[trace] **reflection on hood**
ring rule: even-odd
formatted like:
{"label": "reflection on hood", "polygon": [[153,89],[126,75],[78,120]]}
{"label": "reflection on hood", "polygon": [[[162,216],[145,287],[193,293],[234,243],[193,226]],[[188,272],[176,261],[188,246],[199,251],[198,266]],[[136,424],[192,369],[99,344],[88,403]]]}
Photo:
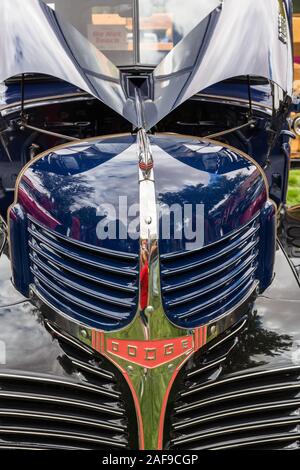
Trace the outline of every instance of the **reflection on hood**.
{"label": "reflection on hood", "polygon": [[289,25],[283,0],[244,0],[240,2],[233,0],[202,0],[198,23],[169,53],[149,76],[147,93],[135,83],[127,84],[126,78],[120,70],[84,36],[41,0],[0,0],[0,11],[2,22],[0,33],[1,52],[0,82],[16,75],[30,73],[50,75],[71,83],[95,97],[119,113],[135,126],[150,129],[174,109],[195,94],[212,85],[237,76],[258,76],[271,80],[286,92],[292,94],[293,65]]}

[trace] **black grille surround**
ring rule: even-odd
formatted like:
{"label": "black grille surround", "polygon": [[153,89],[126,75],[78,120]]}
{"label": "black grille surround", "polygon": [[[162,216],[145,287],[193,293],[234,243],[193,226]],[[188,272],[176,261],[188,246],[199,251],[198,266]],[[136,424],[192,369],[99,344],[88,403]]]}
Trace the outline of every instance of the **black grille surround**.
{"label": "black grille surround", "polygon": [[193,359],[192,364],[184,370],[174,387],[169,402],[169,411],[165,425],[165,448],[173,451],[180,450],[272,449],[300,449],[300,366],[292,365],[259,370],[247,370],[237,373],[224,374],[228,358],[239,342],[239,334],[247,329],[247,319],[244,319],[230,330],[219,340]]}
{"label": "black grille surround", "polygon": [[139,260],[138,255],[99,248],[75,240],[48,229],[28,215],[28,240],[31,272],[36,293],[52,307],[78,322],[97,329],[111,330],[123,328],[132,321],[136,312],[138,297],[138,282]]}
{"label": "black grille surround", "polygon": [[0,373],[0,449],[26,449],[83,450],[122,450],[137,449],[137,426],[133,401],[126,383],[118,371],[103,358],[97,355],[87,347],[67,335],[61,333],[47,322],[45,326],[66,353],[59,359],[66,372],[66,377],[59,377],[48,375],[6,372]]}
{"label": "black grille surround", "polygon": [[260,232],[259,213],[251,222],[215,243],[193,251],[161,255],[161,274],[163,301],[167,316],[174,324],[184,328],[191,328],[206,324],[230,311],[247,298],[257,285],[257,274],[259,254]]}

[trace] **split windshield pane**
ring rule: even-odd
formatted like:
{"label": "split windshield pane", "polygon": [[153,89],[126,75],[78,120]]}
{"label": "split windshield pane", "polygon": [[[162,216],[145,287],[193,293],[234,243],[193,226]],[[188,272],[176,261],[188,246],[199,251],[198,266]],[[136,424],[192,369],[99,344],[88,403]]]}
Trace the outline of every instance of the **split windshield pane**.
{"label": "split windshield pane", "polygon": [[72,24],[113,62],[116,66],[129,66],[135,64],[154,66],[160,63],[164,56],[187,34],[202,20],[206,1],[199,5],[199,0],[94,0],[90,1],[84,0],[57,0],[43,1],[53,8]]}

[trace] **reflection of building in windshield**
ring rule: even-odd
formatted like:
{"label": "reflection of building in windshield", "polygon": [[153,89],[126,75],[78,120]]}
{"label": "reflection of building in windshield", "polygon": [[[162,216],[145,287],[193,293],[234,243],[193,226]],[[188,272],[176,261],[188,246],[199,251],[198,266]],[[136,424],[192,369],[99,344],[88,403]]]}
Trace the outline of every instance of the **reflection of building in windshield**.
{"label": "reflection of building in windshield", "polygon": [[[192,30],[203,17],[203,12],[198,0],[188,0],[188,8],[183,0],[139,0],[139,17],[133,20],[134,15],[133,0],[94,0],[90,1],[78,0],[53,0],[49,2],[43,0],[72,24],[113,62],[118,66],[125,66],[137,63],[148,65],[157,65],[170,50],[187,34]],[[138,29],[135,35],[134,24]],[[139,37],[139,43],[134,41]]]}
{"label": "reflection of building in windshield", "polygon": [[[102,41],[102,46],[101,50],[107,50],[114,42],[113,38],[116,37],[118,32],[120,37],[124,38],[124,41],[117,44],[125,50],[133,50],[133,23],[132,18],[126,18],[122,17],[117,14],[99,13],[92,13],[92,25],[100,37],[106,37],[106,41]],[[150,50],[153,49],[161,51],[169,51],[173,46],[172,23],[171,15],[157,13],[148,18],[141,18],[140,23],[140,36],[141,46],[149,47]],[[95,42],[99,46],[101,41]],[[107,27],[107,35],[104,34],[106,29]],[[110,36],[112,39],[111,44],[109,40]]]}

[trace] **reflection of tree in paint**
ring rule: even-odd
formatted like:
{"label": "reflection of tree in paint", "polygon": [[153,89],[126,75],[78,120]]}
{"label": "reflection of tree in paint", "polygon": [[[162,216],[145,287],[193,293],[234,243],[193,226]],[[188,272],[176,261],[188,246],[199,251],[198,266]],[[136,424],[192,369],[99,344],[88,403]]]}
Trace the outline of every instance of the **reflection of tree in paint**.
{"label": "reflection of tree in paint", "polygon": [[[291,336],[284,334],[279,334],[274,331],[268,330],[264,328],[262,319],[256,311],[249,317],[249,321],[247,327],[240,337],[237,345],[225,366],[225,372],[236,372],[245,369],[266,365],[268,362],[268,358],[274,358],[283,354],[283,352],[290,350],[293,344],[293,341]],[[266,359],[262,359],[264,355]]]}
{"label": "reflection of tree in paint", "polygon": [[[47,208],[51,215],[59,221],[63,226],[64,232],[68,229],[77,233],[76,239],[80,238],[81,231],[84,227],[91,219],[91,210],[96,216],[96,208],[90,207],[86,207],[85,212],[77,210],[71,211],[72,206],[76,206],[79,197],[88,200],[96,190],[90,184],[88,179],[81,175],[76,177],[64,175],[58,175],[54,173],[38,171],[34,171],[35,182],[39,181],[39,188],[34,194],[41,205]],[[48,188],[44,191],[48,194],[46,202],[46,197],[40,189],[41,188]]]}
{"label": "reflection of tree in paint", "polygon": [[[247,180],[251,180],[246,172],[237,172],[236,176],[230,179],[216,175],[212,175],[210,184],[206,185],[200,184],[196,186],[186,186],[180,191],[164,193],[159,195],[159,204],[171,207],[176,204],[183,206],[189,204],[194,207],[198,204],[204,204],[204,212],[205,240],[214,239],[219,229],[222,229],[223,233],[227,233],[240,226],[245,223],[244,219],[246,214],[249,221],[252,216],[247,213],[252,208],[253,202],[257,203],[258,195],[263,194],[264,184],[261,178],[256,174],[253,179],[251,188],[246,191],[249,185]],[[164,240],[164,243],[169,243],[171,251],[176,251],[182,248],[182,240],[173,238],[170,240]],[[197,223],[195,210],[193,210],[193,219],[192,224],[195,229]],[[174,233],[175,229],[173,225],[174,219],[171,218],[171,233]],[[247,197],[244,196],[247,192]]]}

